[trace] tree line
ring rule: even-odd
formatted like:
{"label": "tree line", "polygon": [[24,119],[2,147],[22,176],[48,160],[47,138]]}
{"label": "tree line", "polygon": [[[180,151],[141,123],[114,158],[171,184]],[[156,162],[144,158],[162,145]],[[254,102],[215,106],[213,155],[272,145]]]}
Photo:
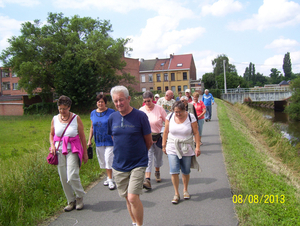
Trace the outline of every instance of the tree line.
{"label": "tree line", "polygon": [[296,74],[292,72],[292,66],[289,52],[287,52],[284,57],[283,62],[283,74],[275,68],[271,68],[269,76],[265,76],[257,71],[256,73],[255,65],[251,61],[248,67],[246,67],[243,76],[239,76],[236,69],[235,65],[229,63],[229,58],[224,54],[219,55],[214,59],[212,60],[213,72],[205,73],[202,77],[202,81],[205,85],[205,88],[212,89],[224,89],[224,65],[223,61],[225,61],[226,84],[227,88],[235,88],[240,85],[241,88],[247,88],[257,86],[263,87],[266,84],[278,84],[282,81],[290,81],[300,76],[300,73],[296,73]]}

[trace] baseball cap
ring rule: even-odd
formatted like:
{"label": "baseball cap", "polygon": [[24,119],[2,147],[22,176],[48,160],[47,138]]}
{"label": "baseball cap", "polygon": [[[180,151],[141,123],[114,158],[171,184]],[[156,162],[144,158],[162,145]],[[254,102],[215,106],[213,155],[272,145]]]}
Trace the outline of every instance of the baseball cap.
{"label": "baseball cap", "polygon": [[190,89],[187,89],[184,91],[190,93]]}
{"label": "baseball cap", "polygon": [[160,95],[159,94],[155,94],[155,97],[160,97]]}

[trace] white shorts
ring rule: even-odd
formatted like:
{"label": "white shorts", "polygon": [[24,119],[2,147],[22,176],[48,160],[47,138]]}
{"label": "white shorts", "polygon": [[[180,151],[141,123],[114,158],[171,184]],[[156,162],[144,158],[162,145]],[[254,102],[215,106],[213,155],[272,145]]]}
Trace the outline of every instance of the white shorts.
{"label": "white shorts", "polygon": [[101,169],[112,169],[113,157],[114,157],[113,150],[114,147],[112,146],[98,146],[100,147],[96,147],[96,152],[98,159],[99,164]]}

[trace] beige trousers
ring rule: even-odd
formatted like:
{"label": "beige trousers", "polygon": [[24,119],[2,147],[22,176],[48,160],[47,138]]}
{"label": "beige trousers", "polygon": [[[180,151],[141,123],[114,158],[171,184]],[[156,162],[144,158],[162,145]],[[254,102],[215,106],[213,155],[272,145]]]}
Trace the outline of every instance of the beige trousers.
{"label": "beige trousers", "polygon": [[68,202],[69,203],[75,201],[76,197],[78,198],[82,198],[85,194],[84,190],[81,183],[79,175],[79,158],[77,154],[73,154],[71,150],[68,150],[68,154],[66,155],[61,154],[61,152],[58,153],[58,171],[60,178],[61,183]]}

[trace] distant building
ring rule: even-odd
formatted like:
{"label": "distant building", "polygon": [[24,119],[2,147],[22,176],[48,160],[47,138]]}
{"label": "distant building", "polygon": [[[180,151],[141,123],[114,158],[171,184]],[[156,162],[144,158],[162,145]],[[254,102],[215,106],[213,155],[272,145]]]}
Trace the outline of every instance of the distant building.
{"label": "distant building", "polygon": [[148,60],[140,59],[140,68],[139,72],[140,76],[140,87],[142,92],[149,90],[156,90],[164,92],[171,89],[174,93],[178,93],[180,91],[184,92],[184,90],[191,87],[191,81],[196,80],[196,69],[192,53],[184,55],[170,55],[170,58],[160,59],[157,58]]}

